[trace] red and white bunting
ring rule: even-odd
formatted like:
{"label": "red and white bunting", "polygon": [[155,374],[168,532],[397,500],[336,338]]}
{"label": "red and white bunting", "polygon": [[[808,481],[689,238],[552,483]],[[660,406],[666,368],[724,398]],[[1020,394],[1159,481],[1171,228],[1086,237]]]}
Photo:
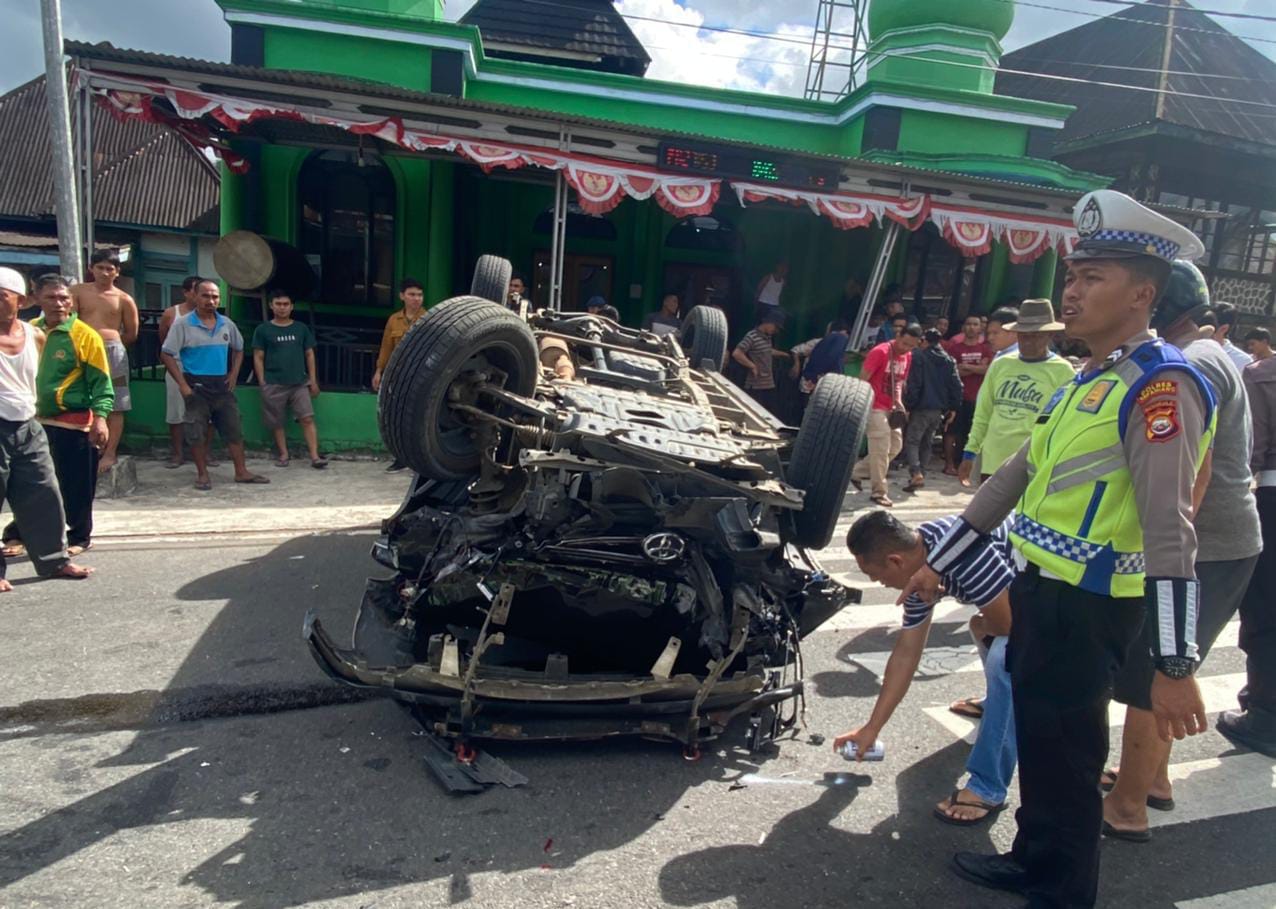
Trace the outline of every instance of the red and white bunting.
{"label": "red and white bunting", "polygon": [[[339,128],[356,135],[368,135],[415,152],[441,151],[457,154],[489,172],[498,168],[512,170],[528,166],[563,171],[565,180],[577,192],[582,209],[593,214],[606,214],[627,197],[644,200],[654,196],[661,207],[680,218],[708,214],[720,195],[721,179],[663,174],[652,168],[536,148],[449,137],[406,128],[400,118],[344,118],[305,112],[264,102],[175,89],[169,85],[119,76],[99,77],[108,87],[94,89],[100,101],[121,117],[141,117],[176,129],[195,145],[212,147],[237,173],[247,170],[247,161],[232,152],[198,121],[207,116],[233,132],[260,119],[286,119]],[[152,106],[154,98],[164,98],[177,116]]]}
{"label": "red and white bunting", "polygon": [[780,201],[792,204],[805,204],[815,213],[827,217],[840,229],[867,228],[875,219],[879,224],[884,217],[897,221],[912,231],[921,225],[929,208],[929,197],[921,196],[904,199],[894,197],[840,193],[823,193],[736,181],[733,185],[742,205],[764,201]]}
{"label": "red and white bunting", "polygon": [[[664,174],[651,167],[538,148],[443,136],[405,127],[400,117],[357,119],[305,112],[260,101],[182,90],[167,84],[95,72],[95,96],[119,118],[143,118],[173,128],[194,145],[211,148],[236,173],[246,172],[249,164],[201,121],[207,116],[232,132],[261,119],[285,119],[338,128],[356,135],[367,135],[412,151],[454,153],[480,166],[485,172],[529,166],[562,171],[566,181],[576,192],[582,209],[598,216],[614,210],[626,196],[642,201],[653,197],[663,209],[680,218],[708,215],[720,197],[722,179]],[[915,232],[929,220],[937,226],[945,239],[968,258],[989,253],[995,241],[1005,243],[1013,263],[1030,263],[1052,248],[1066,255],[1078,240],[1070,222],[1048,218],[1022,218],[1009,213],[959,208],[923,195],[904,198],[868,194],[828,193],[732,181],[741,205],[769,200],[808,206],[813,213],[826,217],[839,229],[863,228],[890,219]],[[173,113],[152,103],[158,98],[166,100]]]}

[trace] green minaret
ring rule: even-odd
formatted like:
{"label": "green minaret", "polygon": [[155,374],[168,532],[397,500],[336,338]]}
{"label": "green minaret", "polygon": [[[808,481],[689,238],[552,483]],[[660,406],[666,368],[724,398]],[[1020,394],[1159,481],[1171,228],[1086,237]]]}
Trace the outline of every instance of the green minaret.
{"label": "green minaret", "polygon": [[872,0],[868,15],[870,40],[868,56],[868,82],[905,83],[992,93],[996,71],[1002,52],[1000,42],[1010,29],[1015,13],[1014,4],[1008,0]]}

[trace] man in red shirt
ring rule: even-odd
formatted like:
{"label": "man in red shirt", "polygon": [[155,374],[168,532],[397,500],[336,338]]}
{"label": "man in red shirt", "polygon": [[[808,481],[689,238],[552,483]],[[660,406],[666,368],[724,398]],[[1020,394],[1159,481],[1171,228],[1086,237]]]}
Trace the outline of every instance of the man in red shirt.
{"label": "man in red shirt", "polygon": [[[915,323],[906,326],[902,334],[894,340],[876,345],[865,357],[859,378],[871,385],[875,393],[867,429],[868,454],[856,464],[852,474],[852,481],[858,490],[865,479],[871,479],[872,501],[882,507],[892,507],[893,503],[887,495],[886,477],[890,462],[903,448],[903,427],[907,417],[902,401],[903,389],[911,362],[911,352],[921,344],[922,329]],[[901,414],[895,421],[899,426],[891,426],[892,410]]]}
{"label": "man in red shirt", "polygon": [[971,429],[978,394],[989,365],[993,358],[993,349],[986,341],[981,340],[982,320],[977,314],[969,314],[963,324],[963,334],[948,341],[943,347],[956,362],[963,386],[962,404],[955,419],[943,437],[945,464],[944,473],[955,476],[958,471],[958,462]]}

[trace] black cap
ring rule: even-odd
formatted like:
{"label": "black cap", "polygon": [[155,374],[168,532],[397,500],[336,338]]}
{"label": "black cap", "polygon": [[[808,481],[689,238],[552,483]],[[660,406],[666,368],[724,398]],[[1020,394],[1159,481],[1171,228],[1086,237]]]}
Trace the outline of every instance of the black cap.
{"label": "black cap", "polygon": [[1171,263],[1171,273],[1151,320],[1151,327],[1162,332],[1186,316],[1196,320],[1210,308],[1210,295],[1205,277],[1197,267],[1188,261],[1180,259]]}

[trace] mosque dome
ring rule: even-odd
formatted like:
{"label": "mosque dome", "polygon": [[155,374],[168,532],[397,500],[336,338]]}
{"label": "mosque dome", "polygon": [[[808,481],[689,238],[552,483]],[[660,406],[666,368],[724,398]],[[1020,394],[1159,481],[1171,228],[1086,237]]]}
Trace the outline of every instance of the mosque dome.
{"label": "mosque dome", "polygon": [[1013,0],[872,0],[868,15],[870,37],[874,40],[888,31],[912,28],[957,28],[991,32],[999,42],[1008,32],[1013,22],[1015,11]]}

